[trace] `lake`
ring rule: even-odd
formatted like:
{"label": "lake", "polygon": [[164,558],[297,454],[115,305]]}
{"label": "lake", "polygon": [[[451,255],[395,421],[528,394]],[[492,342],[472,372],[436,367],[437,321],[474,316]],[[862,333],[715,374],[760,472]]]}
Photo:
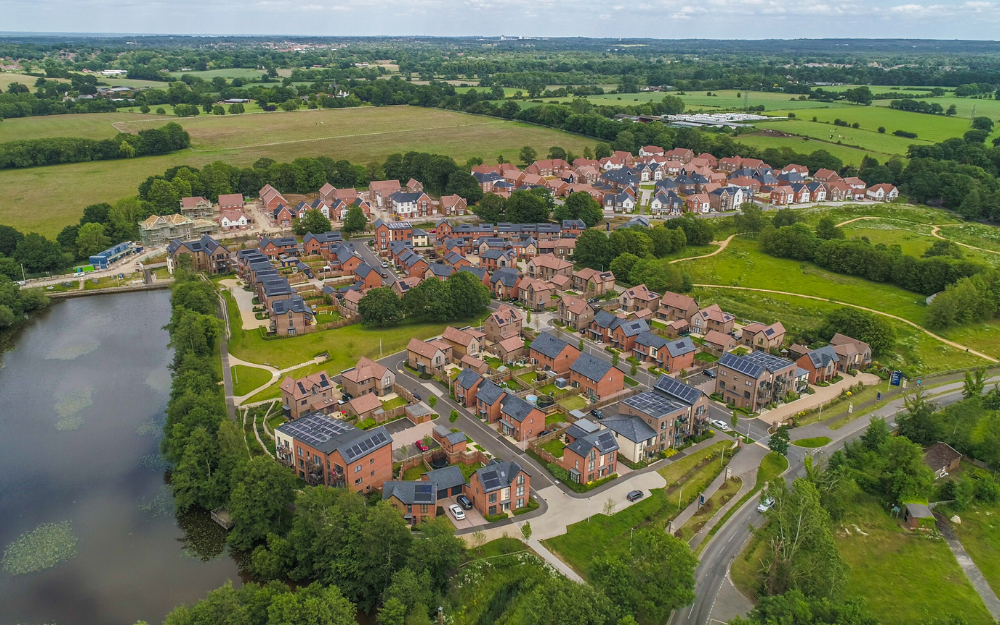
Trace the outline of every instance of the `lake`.
{"label": "lake", "polygon": [[131,624],[140,618],[156,625],[176,605],[193,602],[228,580],[240,584],[236,563],[222,547],[222,532],[203,515],[186,517],[183,530],[174,514],[158,448],[170,384],[168,334],[162,328],[170,319],[169,291],[157,291],[63,300],[31,322],[18,338],[15,349],[3,355],[0,388],[0,551],[40,526],[60,528],[59,538],[18,549],[14,564],[31,568],[50,551],[70,555],[52,568],[15,575],[0,568],[0,624]]}

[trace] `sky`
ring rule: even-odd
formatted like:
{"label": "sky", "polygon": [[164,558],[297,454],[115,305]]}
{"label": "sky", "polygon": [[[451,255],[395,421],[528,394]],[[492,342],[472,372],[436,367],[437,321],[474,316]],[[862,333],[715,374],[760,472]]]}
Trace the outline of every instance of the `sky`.
{"label": "sky", "polygon": [[867,38],[1000,39],[1000,0],[639,0],[586,0],[404,0],[139,0],[0,0],[0,31],[87,33],[349,36],[409,35],[416,36],[561,36],[729,39]]}

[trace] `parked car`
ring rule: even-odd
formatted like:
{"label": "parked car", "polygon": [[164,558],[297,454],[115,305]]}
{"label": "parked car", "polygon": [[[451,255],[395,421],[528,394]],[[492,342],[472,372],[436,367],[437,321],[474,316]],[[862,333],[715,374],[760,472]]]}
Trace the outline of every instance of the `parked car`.
{"label": "parked car", "polygon": [[383,260],[381,264],[382,267],[384,268],[388,268],[389,266],[388,262],[384,260]]}
{"label": "parked car", "polygon": [[775,503],[773,498],[768,497],[761,501],[757,508],[757,512],[763,513],[767,512]]}
{"label": "parked car", "polygon": [[599,420],[604,418],[604,416],[601,410],[597,409],[590,410],[590,414]]}
{"label": "parked car", "polygon": [[422,440],[418,440],[413,444],[422,452],[426,452],[429,448]]}
{"label": "parked car", "polygon": [[644,493],[640,490],[635,490],[628,493],[627,498],[628,502],[634,502],[644,497]]}
{"label": "parked car", "polygon": [[417,393],[412,393],[412,395],[414,399],[414,401],[418,401],[418,402],[422,400],[421,396]]}
{"label": "parked car", "polygon": [[589,304],[590,303],[597,303],[601,301],[602,300],[598,297],[592,297],[587,300]]}
{"label": "parked car", "polygon": [[728,431],[731,429],[730,426],[723,421],[718,419],[712,419],[711,422],[713,426],[722,431]]}
{"label": "parked car", "polygon": [[466,516],[461,507],[455,504],[449,505],[449,509],[453,516],[457,520],[465,520]]}
{"label": "parked car", "polygon": [[463,495],[459,495],[456,499],[457,503],[465,510],[470,510],[473,506],[471,500],[467,496]]}
{"label": "parked car", "polygon": [[717,377],[717,375],[715,371],[711,369],[706,369],[703,371],[704,375],[705,375],[713,379]]}

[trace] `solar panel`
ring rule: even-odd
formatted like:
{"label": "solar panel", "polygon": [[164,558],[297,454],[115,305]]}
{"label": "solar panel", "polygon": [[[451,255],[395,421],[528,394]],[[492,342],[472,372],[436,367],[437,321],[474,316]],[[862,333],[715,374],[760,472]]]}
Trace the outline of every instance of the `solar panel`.
{"label": "solar panel", "polygon": [[431,503],[434,499],[434,489],[433,485],[429,483],[422,483],[414,485],[414,503]]}

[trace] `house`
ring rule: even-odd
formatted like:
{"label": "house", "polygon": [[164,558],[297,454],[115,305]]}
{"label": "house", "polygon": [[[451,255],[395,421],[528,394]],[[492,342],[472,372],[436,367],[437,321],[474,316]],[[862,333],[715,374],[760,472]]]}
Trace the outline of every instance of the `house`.
{"label": "house", "polygon": [[705,351],[720,358],[725,353],[733,350],[736,346],[736,341],[731,335],[714,330],[709,330],[703,337]]}
{"label": "house", "polygon": [[833,347],[829,345],[817,349],[808,351],[806,354],[802,355],[795,361],[797,366],[801,368],[807,372],[807,378],[809,383],[813,384],[829,382],[837,373],[837,367],[838,357]]}
{"label": "house", "polygon": [[352,398],[346,403],[346,411],[348,415],[356,417],[359,422],[369,419],[374,419],[376,412],[382,409],[382,403],[376,395],[372,394],[368,394]]}
{"label": "house", "polygon": [[659,303],[659,307],[656,312],[656,318],[666,321],[684,320],[690,323],[695,314],[699,312],[699,307],[695,299],[688,296],[667,291],[662,296]]}
{"label": "house", "polygon": [[551,334],[543,332],[532,341],[529,351],[529,356],[532,362],[538,363],[544,371],[553,371],[559,374],[565,374],[580,354],[580,349]]}
{"label": "house", "polygon": [[587,431],[592,428],[585,426],[591,421],[582,420],[569,426],[565,435],[568,443],[564,448],[559,464],[569,472],[570,480],[577,483],[589,483],[617,474],[617,457],[619,446],[613,433],[605,430]]}
{"label": "house", "polygon": [[643,157],[648,156],[665,156],[665,151],[662,147],[649,145],[651,146],[642,146],[639,151],[639,156]]}
{"label": "house", "polygon": [[231,256],[228,249],[210,236],[206,234],[199,239],[192,241],[181,241],[176,239],[170,242],[167,247],[167,253],[171,259],[172,266],[176,267],[182,255],[190,258],[193,271],[206,271],[212,274],[226,273],[231,270]]}
{"label": "house", "polygon": [[461,216],[466,214],[468,210],[468,205],[466,200],[458,195],[449,195],[440,197],[440,210],[441,214],[449,216]]}
{"label": "house", "polygon": [[520,336],[524,319],[524,315],[517,309],[505,304],[501,304],[496,311],[490,314],[484,322],[483,327],[487,340],[494,343],[498,343],[506,339]]}
{"label": "house", "polygon": [[515,300],[519,298],[519,291],[520,275],[518,269],[511,267],[505,267],[494,271],[490,277],[491,286],[490,288],[495,298],[502,300]]}
{"label": "house", "polygon": [[481,374],[469,369],[463,369],[455,379],[454,389],[456,400],[465,408],[475,409],[476,394],[479,386],[485,379]]}
{"label": "house", "polygon": [[507,394],[500,402],[499,430],[501,434],[514,438],[517,442],[522,442],[534,437],[545,428],[545,413],[538,409],[532,404],[512,394]]}
{"label": "house", "polygon": [[657,438],[657,434],[642,418],[634,416],[618,415],[614,417],[607,417],[599,424],[613,435],[618,446],[617,454],[633,463],[638,463],[654,458],[659,452],[655,451]]}
{"label": "house", "polygon": [[248,220],[246,215],[242,209],[225,209],[221,211],[219,222],[220,226],[223,231],[238,230],[246,229],[248,225]]}
{"label": "house", "polygon": [[743,203],[747,200],[747,196],[743,189],[737,186],[729,186],[716,189],[708,193],[710,206],[710,210],[714,212],[726,212],[738,210]]}
{"label": "house", "polygon": [[570,382],[573,387],[581,389],[581,393],[594,401],[616,394],[624,389],[624,373],[613,367],[610,362],[595,357],[585,353],[579,356],[570,368]]}
{"label": "house", "polygon": [[162,216],[153,215],[138,224],[140,232],[140,238],[144,246],[148,248],[160,247],[175,239],[188,239],[215,231],[218,227],[214,222],[201,219],[194,219],[178,214]]}
{"label": "house", "polygon": [[641,333],[650,331],[648,324],[644,319],[640,319],[619,320],[611,329],[610,336],[611,344],[616,348],[623,352],[628,353],[634,349],[636,339]]}
{"label": "house", "polygon": [[372,181],[369,185],[369,199],[377,208],[390,207],[389,197],[394,193],[401,192],[402,188],[398,180],[387,180],[385,181]]}
{"label": "house", "polygon": [[716,303],[699,311],[692,318],[691,323],[693,331],[700,334],[704,334],[711,330],[715,330],[724,334],[728,334],[732,332],[734,327],[735,319],[732,314],[724,312]]}
{"label": "house", "polygon": [[378,249],[380,254],[384,256],[388,253],[389,245],[392,241],[412,241],[413,237],[412,231],[413,229],[409,222],[399,221],[385,222],[378,218],[374,224],[376,248]]}
{"label": "house", "polygon": [[685,148],[675,148],[665,152],[664,155],[667,159],[680,161],[683,163],[689,163],[695,156],[692,150]]}
{"label": "house", "polygon": [[317,412],[328,413],[334,410],[337,405],[334,396],[334,385],[325,372],[321,372],[297,379],[287,376],[283,380],[280,385],[283,412],[286,418],[294,420],[306,415]]}
{"label": "house", "polygon": [[566,276],[572,276],[573,272],[573,264],[552,254],[544,254],[533,257],[527,264],[527,273],[529,277],[544,280],[550,280],[557,275]]}
{"label": "house", "polygon": [[289,228],[297,217],[295,211],[284,204],[279,204],[274,210],[269,213],[271,218],[272,224],[277,227],[284,228]]}
{"label": "house", "polygon": [[588,297],[600,297],[614,290],[615,284],[615,278],[612,272],[608,271],[599,271],[589,268],[585,268],[572,273],[572,283],[573,289]]}
{"label": "house", "polygon": [[375,269],[366,263],[362,262],[355,269],[353,273],[357,280],[358,285],[361,291],[366,291],[373,288],[381,287],[383,283],[381,274]]}
{"label": "house", "polygon": [[502,362],[509,364],[518,360],[524,357],[527,351],[523,339],[517,336],[514,336],[503,340],[495,344],[495,351]]}
{"label": "house", "polygon": [[835,171],[828,169],[818,169],[813,176],[813,180],[820,182],[827,182],[840,179],[840,177]]}
{"label": "house", "polygon": [[341,381],[344,392],[355,397],[370,394],[381,397],[394,392],[395,373],[386,367],[366,357],[361,357],[356,366],[343,371],[341,375]]}
{"label": "house", "polygon": [[668,373],[674,373],[691,369],[694,362],[694,357],[697,350],[692,340],[687,336],[671,340],[666,340],[661,337],[650,332],[643,332],[637,337],[632,355],[641,361],[654,363]]}
{"label": "house", "polygon": [[408,277],[426,277],[429,267],[429,265],[424,257],[409,249],[398,255],[397,264]]}
{"label": "house", "polygon": [[479,263],[481,267],[491,272],[497,271],[498,269],[516,267],[516,253],[511,249],[500,249],[492,248],[480,253]]}
{"label": "house", "polygon": [[342,273],[353,273],[363,262],[359,253],[354,250],[353,244],[335,243],[319,249],[320,255],[326,260],[332,271]]}
{"label": "house", "polygon": [[323,249],[330,249],[331,245],[343,243],[343,237],[341,232],[338,231],[334,232],[330,232],[315,234],[310,232],[305,235],[303,239],[303,250],[305,255],[318,255],[322,253]]}
{"label": "house", "polygon": [[960,465],[962,454],[947,444],[942,442],[937,442],[927,448],[924,453],[924,461],[931,469],[934,473],[937,479],[945,477],[951,473],[957,471]]}
{"label": "house", "polygon": [[292,468],[307,484],[314,485],[323,484],[329,487],[350,489],[359,493],[367,493],[381,488],[392,479],[392,438],[384,427],[363,431],[341,420],[319,413],[315,413],[290,421],[275,428],[276,456],[279,462]]}
{"label": "house", "polygon": [[557,306],[558,314],[558,318],[567,326],[578,332],[586,330],[589,326],[594,317],[594,309],[582,298],[567,295],[563,295]]}
{"label": "house", "polygon": [[470,328],[458,329],[451,326],[448,326],[442,335],[442,340],[451,345],[455,359],[459,360],[466,355],[477,356],[481,353],[483,334]]}
{"label": "house", "polygon": [[287,255],[298,256],[298,241],[293,237],[280,237],[272,238],[264,236],[259,241],[259,247],[262,254],[273,260],[277,258],[281,255]]}
{"label": "house", "polygon": [[867,190],[865,194],[866,198],[871,200],[889,202],[895,200],[898,196],[898,191],[895,186],[887,183],[883,183],[874,185]]}
{"label": "house", "polygon": [[401,514],[408,525],[413,526],[433,520],[437,515],[438,503],[437,490],[432,482],[421,480],[415,481],[389,481],[384,483],[382,494],[382,499]]}
{"label": "house", "polygon": [[795,199],[795,193],[791,186],[786,186],[775,187],[770,193],[770,203],[773,205],[788,205],[794,203]]}
{"label": "house", "polygon": [[[709,400],[708,396],[698,389],[666,375],[661,375],[652,389],[625,399],[619,405],[619,415],[641,419],[654,434],[654,440],[645,439],[640,448],[644,459],[651,459],[670,448],[682,444],[687,437],[701,434],[707,427]],[[647,430],[637,428],[637,433],[648,434]]]}
{"label": "house", "polygon": [[650,209],[653,214],[662,215],[677,215],[681,213],[685,203],[683,199],[678,195],[676,191],[660,189],[656,193],[650,203]]}
{"label": "house", "polygon": [[620,297],[621,305],[625,312],[633,312],[642,309],[647,309],[654,312],[657,310],[660,297],[657,293],[651,292],[643,283],[634,287],[624,290]]}
{"label": "house", "polygon": [[716,393],[720,394],[727,405],[742,408],[752,412],[757,412],[769,405],[784,400],[787,394],[797,392],[797,367],[794,362],[760,351],[755,351],[743,356],[737,356],[731,353],[724,354],[719,360],[716,384]]}
{"label": "house", "polygon": [[451,362],[451,357],[452,348],[448,343],[435,339],[423,341],[412,337],[407,347],[407,364],[421,374],[439,374],[443,372],[445,366]]}
{"label": "house", "polygon": [[[179,201],[181,214],[190,218],[210,218],[213,213],[213,208],[211,202],[204,197],[197,196],[193,197],[184,197]],[[239,209],[242,210],[242,196],[240,196],[240,205]],[[220,204],[223,196],[220,196]]]}
{"label": "house", "polygon": [[433,214],[432,202],[429,196],[422,192],[406,192],[398,191],[390,194],[388,207],[394,215],[401,219],[409,219],[428,216]]}
{"label": "house", "polygon": [[606,342],[611,343],[611,334],[614,328],[621,322],[621,318],[616,316],[609,312],[604,310],[599,310],[596,313],[587,331],[590,334],[591,338],[599,343]]}
{"label": "house", "polygon": [[518,298],[521,303],[530,310],[539,311],[544,311],[549,307],[551,300],[555,295],[555,287],[551,283],[532,278],[524,278],[520,280],[518,287]]}
{"label": "house", "polygon": [[530,475],[515,461],[508,461],[493,459],[490,463],[473,473],[470,479],[466,494],[471,499],[473,506],[484,516],[503,514],[512,509],[516,510],[528,505],[530,496]]}
{"label": "house", "polygon": [[501,399],[506,396],[506,392],[500,387],[490,380],[484,380],[479,386],[476,395],[476,414],[488,423],[495,423],[500,417]]}
{"label": "house", "polygon": [[805,185],[813,202],[824,202],[827,198],[826,188],[822,182],[813,181],[815,182],[810,182]]}
{"label": "house", "polygon": [[423,192],[423,184],[415,179],[411,177],[406,184],[406,188],[407,192],[414,193]]}
{"label": "house", "polygon": [[826,199],[829,201],[842,201],[852,199],[851,189],[848,184],[841,179],[837,178],[823,183],[826,193]]}
{"label": "house", "polygon": [[398,279],[393,283],[391,287],[398,297],[402,298],[409,290],[424,280],[420,277],[407,277]]}
{"label": "house", "polygon": [[280,205],[288,206],[289,203],[287,199],[271,185],[268,184],[261,188],[258,195],[263,212],[273,213]]}
{"label": "house", "polygon": [[767,351],[780,348],[783,342],[786,331],[782,324],[779,322],[769,325],[755,322],[742,327],[741,343],[746,346],[751,348],[756,351]]}
{"label": "house", "polygon": [[314,331],[316,327],[313,315],[309,307],[300,295],[293,295],[286,299],[275,301],[270,307],[272,315],[270,325],[272,330],[279,336],[292,336],[299,335]]}
{"label": "house", "polygon": [[856,369],[863,369],[869,366],[872,361],[872,351],[870,345],[864,342],[839,333],[836,333],[829,343],[833,345],[838,357],[838,370],[845,372]]}

